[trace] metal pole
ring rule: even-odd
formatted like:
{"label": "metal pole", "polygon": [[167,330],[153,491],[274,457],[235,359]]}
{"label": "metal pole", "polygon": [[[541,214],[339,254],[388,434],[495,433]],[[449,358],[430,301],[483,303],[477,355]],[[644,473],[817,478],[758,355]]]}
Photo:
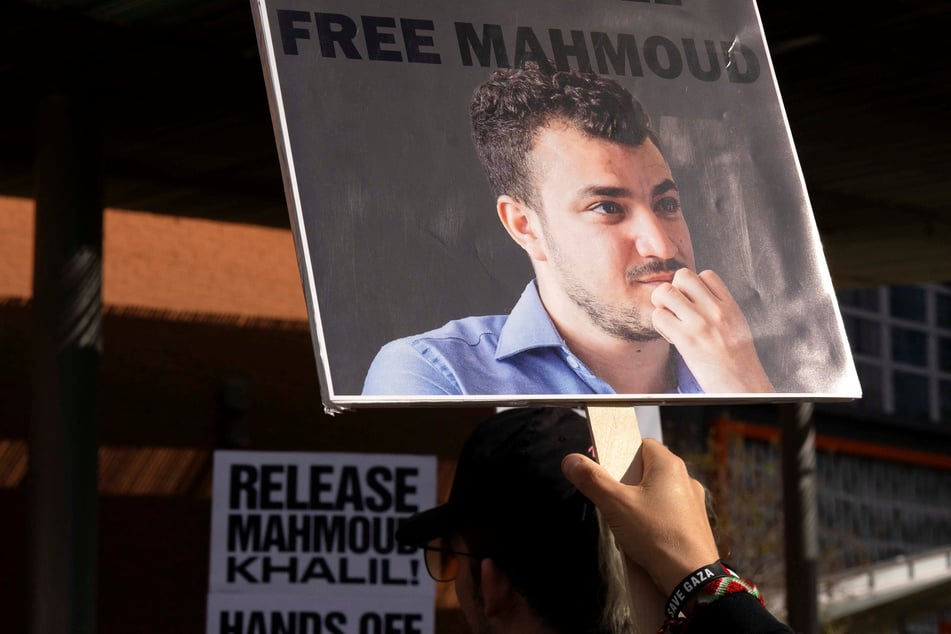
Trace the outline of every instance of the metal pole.
{"label": "metal pole", "polygon": [[818,607],[818,524],[815,432],[812,420],[813,404],[780,404],[780,418],[782,426],[782,462],[784,505],[786,598],[789,626],[796,632],[802,634],[819,634]]}
{"label": "metal pole", "polygon": [[102,302],[101,281],[103,202],[99,163],[100,139],[92,109],[80,108],[84,100],[57,94],[43,98],[38,105],[36,156],[36,214],[33,307],[33,373],[28,482],[30,501],[29,525],[30,595],[28,623],[32,634],[92,634],[97,629],[95,619],[98,543],[97,500],[97,432],[96,399],[101,344]]}

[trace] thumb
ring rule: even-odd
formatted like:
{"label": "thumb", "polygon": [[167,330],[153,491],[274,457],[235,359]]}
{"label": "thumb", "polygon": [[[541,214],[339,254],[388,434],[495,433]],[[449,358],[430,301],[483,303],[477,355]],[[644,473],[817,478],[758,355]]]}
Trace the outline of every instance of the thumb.
{"label": "thumb", "polygon": [[598,507],[604,515],[610,515],[617,510],[619,489],[625,486],[620,483],[601,465],[581,454],[570,454],[563,459],[561,466],[564,475],[575,487]]}

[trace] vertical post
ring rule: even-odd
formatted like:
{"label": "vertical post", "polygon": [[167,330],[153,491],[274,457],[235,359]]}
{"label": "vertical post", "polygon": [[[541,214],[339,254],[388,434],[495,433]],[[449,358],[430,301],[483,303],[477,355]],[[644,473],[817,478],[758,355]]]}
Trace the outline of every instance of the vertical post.
{"label": "vertical post", "polygon": [[818,529],[817,482],[814,426],[812,422],[812,403],[780,404],[780,417],[782,428],[782,460],[785,542],[786,600],[789,626],[799,634],[819,634],[818,607]]}
{"label": "vertical post", "polygon": [[[643,476],[643,463],[640,450],[642,438],[635,407],[631,405],[588,405],[586,409],[594,446],[599,463],[621,482],[629,484],[638,484]],[[627,584],[633,609],[634,631],[646,634],[657,631],[664,620],[664,606],[666,597],[662,596],[645,570],[621,555],[620,550],[611,545],[609,556],[616,559],[612,562],[604,561],[605,567],[625,570]]]}
{"label": "vertical post", "polygon": [[43,98],[38,105],[36,152],[36,220],[33,301],[33,372],[28,481],[30,500],[30,596],[28,620],[31,634],[92,634],[95,630],[98,540],[97,503],[97,438],[96,397],[102,340],[102,190],[99,164],[100,140],[92,109],[85,109],[84,99],[55,94]]}

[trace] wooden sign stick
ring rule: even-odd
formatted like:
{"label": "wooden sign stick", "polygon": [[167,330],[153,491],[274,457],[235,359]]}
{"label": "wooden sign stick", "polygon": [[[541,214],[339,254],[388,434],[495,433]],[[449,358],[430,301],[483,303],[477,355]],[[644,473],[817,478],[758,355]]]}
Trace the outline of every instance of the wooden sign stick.
{"label": "wooden sign stick", "polygon": [[[595,451],[599,462],[622,483],[637,484],[642,477],[643,467],[640,449],[642,441],[635,408],[630,405],[586,406]],[[663,622],[666,597],[662,596],[645,570],[624,557],[620,551],[616,550],[617,557],[623,557],[626,571],[632,606],[632,614],[637,632],[644,634],[654,634]]]}

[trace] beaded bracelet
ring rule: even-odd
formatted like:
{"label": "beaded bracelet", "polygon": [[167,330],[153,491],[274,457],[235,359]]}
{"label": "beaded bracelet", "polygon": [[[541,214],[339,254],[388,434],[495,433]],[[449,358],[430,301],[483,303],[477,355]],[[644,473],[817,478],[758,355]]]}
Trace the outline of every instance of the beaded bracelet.
{"label": "beaded bracelet", "polygon": [[[676,604],[683,607],[695,593],[696,595],[696,602],[691,613],[698,608],[711,603],[725,596],[736,593],[743,592],[750,594],[765,606],[764,600],[755,585],[750,581],[742,579],[726,565],[719,560],[716,565],[727,573],[726,575],[713,577],[697,586],[691,586],[690,595]],[[675,618],[669,615],[656,634],[680,634],[686,631],[687,618]],[[694,572],[679,585],[671,596],[673,600],[675,592],[698,573]],[[667,612],[671,611],[671,601],[668,601]],[[712,567],[712,565],[699,569],[704,570]]]}
{"label": "beaded bracelet", "polygon": [[722,564],[721,559],[691,572],[672,591],[666,603],[665,614],[668,619],[675,618],[682,610],[684,605],[708,583],[717,579],[731,576],[731,572]]}
{"label": "beaded bracelet", "polygon": [[760,602],[760,604],[765,606],[765,602],[755,584],[748,580],[742,579],[734,572],[725,566],[724,567],[730,572],[729,576],[711,581],[703,586],[697,596],[696,608],[713,602],[727,595],[742,592],[750,594]]}

